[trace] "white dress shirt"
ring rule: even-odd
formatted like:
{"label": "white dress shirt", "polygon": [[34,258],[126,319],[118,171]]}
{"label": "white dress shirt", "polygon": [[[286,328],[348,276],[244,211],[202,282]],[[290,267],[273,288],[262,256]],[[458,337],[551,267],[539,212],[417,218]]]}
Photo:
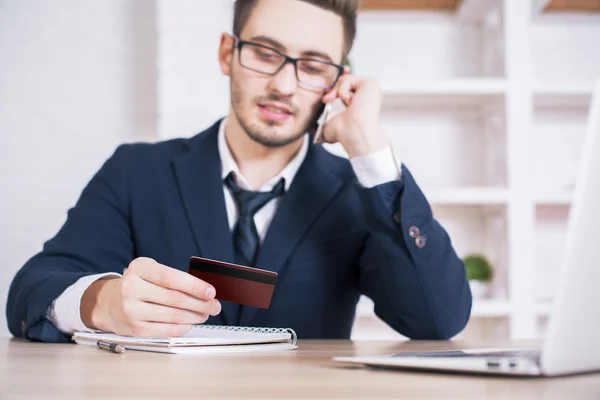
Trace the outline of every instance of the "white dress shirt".
{"label": "white dress shirt", "polygon": [[[51,322],[61,331],[66,334],[71,334],[77,331],[93,331],[82,323],[80,312],[80,304],[82,296],[89,286],[97,280],[122,276],[116,273],[93,274],[81,278],[68,288],[51,304],[46,313]],[[363,186],[368,188],[391,181],[400,179],[400,164],[397,165],[391,146],[367,155],[350,159],[351,164],[359,183]],[[252,189],[241,173],[226,142],[225,133],[226,118],[222,120],[218,134],[218,149],[222,165],[222,175],[223,181],[230,172],[235,172],[237,184],[243,189]],[[284,169],[260,187],[259,191],[271,191],[281,178],[285,178],[285,190],[288,190],[298,170],[305,159],[309,146],[310,136],[306,134],[300,149]],[[281,196],[270,201],[255,214],[254,220],[261,242],[263,241],[269,226],[278,208]],[[226,208],[230,230],[233,231],[238,215],[236,204],[229,189],[223,184]]]}

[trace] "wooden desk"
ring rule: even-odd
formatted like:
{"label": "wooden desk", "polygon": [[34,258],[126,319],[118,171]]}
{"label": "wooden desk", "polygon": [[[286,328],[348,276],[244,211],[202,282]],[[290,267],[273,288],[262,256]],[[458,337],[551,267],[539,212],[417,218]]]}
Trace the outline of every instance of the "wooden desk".
{"label": "wooden desk", "polygon": [[332,356],[360,354],[380,354],[407,351],[498,345],[522,346],[532,344],[520,342],[501,343],[419,342],[393,342],[301,341],[298,350],[282,352],[217,355],[170,355],[130,351],[122,355],[113,354],[99,349],[74,345],[61,345],[33,343],[12,339],[0,339],[0,400],[30,399],[99,399],[103,398],[172,399],[211,399],[234,398],[257,399],[292,398],[338,398],[342,399],[375,398],[478,399],[483,398],[504,399],[600,399],[600,374],[549,379],[501,378],[391,371],[341,366],[330,361]]}

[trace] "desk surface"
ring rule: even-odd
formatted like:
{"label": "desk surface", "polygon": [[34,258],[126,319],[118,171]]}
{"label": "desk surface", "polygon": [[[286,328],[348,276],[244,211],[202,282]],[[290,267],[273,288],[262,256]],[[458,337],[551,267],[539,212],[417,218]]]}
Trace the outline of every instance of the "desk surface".
{"label": "desk surface", "polygon": [[339,365],[331,361],[331,356],[381,354],[407,351],[497,346],[516,347],[533,344],[522,342],[402,342],[300,341],[298,350],[278,352],[213,355],[172,355],[130,351],[121,356],[91,347],[34,343],[13,339],[0,339],[0,399],[67,399],[134,398],[211,399],[234,398],[256,399],[279,398],[332,398],[355,399],[359,398],[472,399],[486,398],[501,399],[600,399],[600,374],[585,375],[550,379],[506,378],[391,371]]}

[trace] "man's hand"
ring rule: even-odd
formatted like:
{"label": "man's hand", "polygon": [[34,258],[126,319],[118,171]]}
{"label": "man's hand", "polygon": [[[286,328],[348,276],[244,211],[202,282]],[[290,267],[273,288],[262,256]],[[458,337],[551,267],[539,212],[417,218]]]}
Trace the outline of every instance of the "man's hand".
{"label": "man's hand", "polygon": [[324,127],[323,136],[324,141],[331,143],[340,142],[351,158],[368,154],[389,146],[389,141],[383,132],[380,125],[380,115],[382,104],[382,91],[378,81],[372,78],[363,78],[350,75],[347,72],[341,76],[336,84],[323,98],[323,103],[328,103],[340,98],[348,109],[333,117]]}
{"label": "man's hand", "polygon": [[81,317],[84,324],[90,328],[111,332],[121,335],[134,336],[180,336],[188,332],[194,324],[204,323],[210,315],[218,315],[221,310],[221,305],[215,298],[215,289],[209,284],[184,272],[160,264],[150,258],[138,258],[131,263],[121,278],[96,281],[84,292],[81,303]]}

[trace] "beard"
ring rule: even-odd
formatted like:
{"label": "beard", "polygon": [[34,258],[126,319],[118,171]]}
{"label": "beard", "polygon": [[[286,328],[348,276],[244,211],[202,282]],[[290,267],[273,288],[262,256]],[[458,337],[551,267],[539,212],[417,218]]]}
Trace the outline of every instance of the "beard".
{"label": "beard", "polygon": [[300,124],[291,128],[288,132],[282,133],[275,122],[253,120],[252,114],[252,105],[258,105],[262,100],[275,101],[288,105],[292,111],[294,118],[298,116],[299,112],[298,107],[294,105],[288,100],[274,93],[264,96],[258,97],[250,103],[249,107],[245,108],[243,84],[236,77],[232,72],[230,82],[230,91],[232,108],[240,125],[252,140],[266,147],[274,148],[288,145],[300,139],[311,127],[315,125],[319,115],[319,102],[306,118],[300,118]]}

